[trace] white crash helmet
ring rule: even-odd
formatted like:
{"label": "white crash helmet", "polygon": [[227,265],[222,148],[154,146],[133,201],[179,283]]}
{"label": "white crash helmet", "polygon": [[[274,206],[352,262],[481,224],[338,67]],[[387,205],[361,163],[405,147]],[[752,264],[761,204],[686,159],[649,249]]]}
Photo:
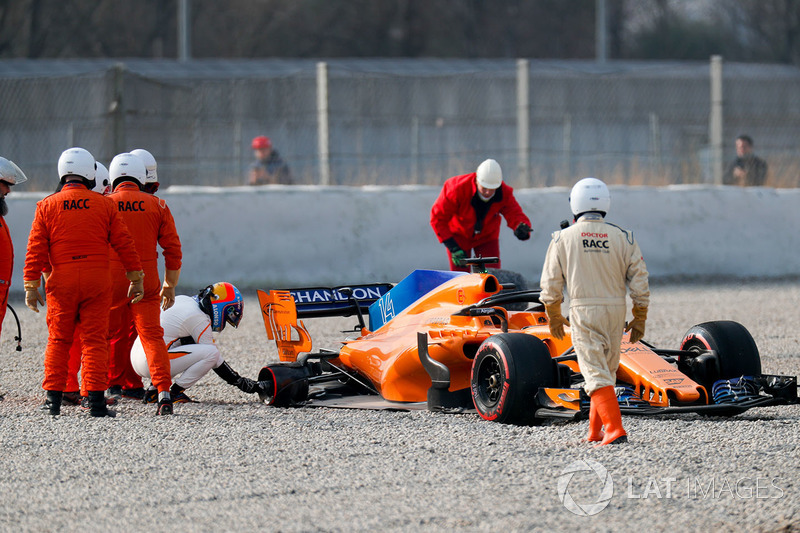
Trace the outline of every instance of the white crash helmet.
{"label": "white crash helmet", "polygon": [[576,218],[587,212],[601,212],[605,217],[610,207],[610,194],[608,188],[604,182],[594,177],[588,177],[582,179],[574,185],[571,191],[569,199],[571,210],[573,214]]}
{"label": "white crash helmet", "polygon": [[0,156],[0,181],[4,181],[10,185],[15,185],[27,181],[27,178],[23,172],[14,162]]}
{"label": "white crash helmet", "polygon": [[140,157],[144,163],[146,170],[146,178],[145,183],[158,183],[157,172],[157,162],[153,155],[148,151],[144,149],[133,149],[130,153]]}
{"label": "white crash helmet", "polygon": [[478,166],[476,173],[477,184],[487,189],[496,189],[501,186],[503,178],[502,177],[502,171],[498,162],[493,159],[487,159]]}
{"label": "white crash helmet", "polygon": [[145,183],[146,175],[146,170],[145,165],[141,158],[131,153],[122,153],[115,156],[111,162],[109,170],[112,185],[112,189],[116,187],[118,183],[126,179],[134,180],[140,187]]}
{"label": "white crash helmet", "polygon": [[97,167],[96,172],[96,179],[95,177],[96,184],[93,190],[104,195],[110,192],[110,187],[109,172],[107,168],[101,162],[96,162]]}
{"label": "white crash helmet", "polygon": [[91,153],[82,148],[75,147],[65,150],[61,155],[58,162],[58,169],[59,179],[63,181],[65,176],[73,175],[78,176],[90,181],[95,180],[96,169],[95,160]]}

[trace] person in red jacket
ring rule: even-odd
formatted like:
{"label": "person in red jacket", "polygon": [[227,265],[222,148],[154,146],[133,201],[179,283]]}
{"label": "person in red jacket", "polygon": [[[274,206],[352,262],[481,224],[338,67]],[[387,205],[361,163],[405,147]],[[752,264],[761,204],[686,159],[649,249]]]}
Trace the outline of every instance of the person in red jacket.
{"label": "person in red jacket", "polygon": [[501,166],[493,159],[487,159],[480,164],[476,172],[452,177],[447,180],[431,210],[430,223],[439,241],[445,245],[448,250],[451,270],[468,271],[468,267],[463,262],[473,251],[476,257],[497,257],[499,262],[485,266],[500,269],[499,236],[502,215],[519,240],[528,240],[532,231],[531,223],[520,207],[514,196],[512,187],[503,183]]}
{"label": "person in red jacket", "polygon": [[[9,212],[4,198],[11,192],[11,187],[27,180],[26,176],[16,164],[6,158],[0,157],[0,331],[1,333],[3,320],[6,314],[8,295],[12,276],[14,256],[13,251],[13,245],[7,225],[3,217]],[[0,401],[4,396],[0,395]]]}
{"label": "person in red jacket", "polygon": [[[109,334],[111,338],[122,334],[129,325],[124,319],[126,310],[130,311],[138,335],[144,348],[153,385],[158,389],[159,399],[157,413],[167,406],[171,413],[172,405],[170,390],[172,383],[169,354],[163,338],[164,334],[160,322],[160,308],[168,309],[174,302],[174,289],[178,282],[182,258],[181,245],[170,210],[164,201],[142,190],[146,177],[146,167],[141,158],[128,152],[114,156],[109,169],[113,192],[109,197],[114,202],[133,237],[145,271],[144,297],[139,305],[131,306],[126,298],[122,275],[124,268],[120,261],[113,258],[111,264],[113,291]],[[159,280],[158,263],[158,246],[162,248],[165,261],[165,281],[163,287]],[[130,357],[127,353],[120,351],[119,356]]]}
{"label": "person in red jacket", "polygon": [[48,340],[45,352],[43,388],[46,392],[46,404],[51,415],[59,415],[63,394],[67,381],[69,349],[72,344],[77,320],[81,322],[83,350],[82,361],[82,386],[87,391],[90,414],[95,417],[114,416],[107,408],[105,397],[108,377],[108,312],[111,302],[111,280],[109,266],[110,248],[114,249],[122,262],[128,282],[127,298],[138,303],[144,292],[142,266],[132,237],[114,205],[108,198],[91,190],[95,184],[96,163],[93,156],[83,148],[72,148],[63,152],[58,163],[59,178],[64,184],[62,190],[38,202],[29,236],[23,277],[26,296],[26,306],[39,313],[38,305],[44,303],[39,292],[41,275],[49,263],[53,268],[46,285]]}

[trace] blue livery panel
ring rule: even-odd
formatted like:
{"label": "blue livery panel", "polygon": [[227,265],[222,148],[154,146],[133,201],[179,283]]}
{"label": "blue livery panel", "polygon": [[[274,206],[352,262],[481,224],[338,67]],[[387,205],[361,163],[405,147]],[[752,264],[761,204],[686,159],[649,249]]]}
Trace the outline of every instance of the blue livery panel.
{"label": "blue livery panel", "polygon": [[410,305],[421,297],[437,287],[455,277],[467,274],[463,272],[426,270],[415,270],[369,307],[370,330],[375,331],[381,327]]}

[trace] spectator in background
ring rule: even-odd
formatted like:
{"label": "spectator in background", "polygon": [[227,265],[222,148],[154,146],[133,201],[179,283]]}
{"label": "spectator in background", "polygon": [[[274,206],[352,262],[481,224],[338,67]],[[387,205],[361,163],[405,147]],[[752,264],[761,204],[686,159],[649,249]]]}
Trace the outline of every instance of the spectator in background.
{"label": "spectator in background", "polygon": [[747,135],[739,135],[736,140],[736,149],[737,157],[727,169],[723,177],[723,184],[728,185],[751,186],[762,186],[765,184],[768,167],[766,162],[753,154],[753,141],[751,137]]}
{"label": "spectator in background", "polygon": [[288,165],[282,159],[276,150],[273,149],[271,140],[265,136],[257,136],[252,141],[251,145],[255,155],[256,161],[252,163],[249,169],[248,180],[248,185],[281,184],[292,184],[292,180]]}

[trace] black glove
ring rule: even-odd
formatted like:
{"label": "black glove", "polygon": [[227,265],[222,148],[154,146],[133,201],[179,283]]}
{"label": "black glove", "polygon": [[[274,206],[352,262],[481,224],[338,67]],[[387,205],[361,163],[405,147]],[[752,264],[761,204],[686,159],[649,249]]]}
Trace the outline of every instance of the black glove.
{"label": "black glove", "polygon": [[520,240],[524,241],[529,239],[532,232],[532,228],[523,222],[524,223],[520,223],[514,231],[514,235]]}
{"label": "black glove", "polygon": [[259,386],[257,382],[249,378],[244,377],[240,377],[235,384],[235,386],[245,393],[251,394],[259,391]]}
{"label": "black glove", "polygon": [[266,396],[272,396],[274,393],[273,385],[272,381],[258,381],[257,384],[258,389],[257,392]]}
{"label": "black glove", "polygon": [[253,393],[258,392],[259,388],[258,383],[252,379],[240,376],[225,360],[219,367],[213,369],[225,382],[238,388],[245,393]]}

